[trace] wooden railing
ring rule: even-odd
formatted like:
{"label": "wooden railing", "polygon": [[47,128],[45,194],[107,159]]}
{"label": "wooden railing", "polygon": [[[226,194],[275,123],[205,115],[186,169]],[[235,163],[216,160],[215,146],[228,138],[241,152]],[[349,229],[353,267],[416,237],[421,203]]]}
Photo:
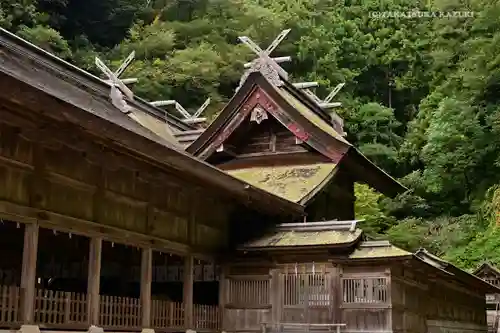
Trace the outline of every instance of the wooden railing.
{"label": "wooden railing", "polygon": [[153,328],[163,328],[167,327],[174,328],[184,328],[184,313],[183,304],[179,302],[175,302],[162,300],[153,300],[152,303],[151,316],[152,314],[152,324]]}
{"label": "wooden railing", "polygon": [[37,288],[35,298],[35,323],[42,324],[50,324],[54,325],[67,324],[87,324],[87,311],[86,294],[58,291],[39,289]]}
{"label": "wooden railing", "polygon": [[141,327],[141,316],[140,299],[135,298],[112,296],[107,296],[101,295],[100,298],[99,325],[103,327],[122,328],[137,328]]}
{"label": "wooden railing", "polygon": [[[36,324],[57,328],[79,328],[88,326],[87,311],[87,294],[40,289],[36,289],[35,298],[34,319]],[[141,328],[141,310],[140,299],[136,298],[106,296],[100,295],[99,325],[104,328],[127,329]],[[171,328],[184,330],[184,308],[182,303],[165,300],[152,300],[151,309],[151,323],[154,328]],[[21,296],[20,287],[16,286],[0,286],[0,326],[5,327],[16,327],[20,325]],[[220,329],[220,314],[218,306],[194,304],[193,309],[193,320],[195,329],[208,331]]]}
{"label": "wooden railing", "polygon": [[199,305],[195,304],[194,307],[193,312],[195,329],[202,330],[206,329],[207,330],[216,330],[219,328],[220,320],[220,314],[218,306],[208,305]]}
{"label": "wooden railing", "polygon": [[4,325],[7,324],[15,324],[19,322],[20,318],[20,288],[17,286],[0,286],[0,323]]}

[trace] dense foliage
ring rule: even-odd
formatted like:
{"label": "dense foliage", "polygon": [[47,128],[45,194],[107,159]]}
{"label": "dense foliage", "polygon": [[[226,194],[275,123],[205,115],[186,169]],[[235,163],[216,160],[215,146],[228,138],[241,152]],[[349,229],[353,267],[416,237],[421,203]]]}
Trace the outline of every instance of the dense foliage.
{"label": "dense foliage", "polygon": [[[148,99],[166,99],[174,97],[186,107],[198,107],[209,95],[213,101],[209,111],[212,116],[232,94],[243,70],[243,63],[252,58],[252,54],[236,41],[238,36],[248,35],[265,47],[285,27],[293,30],[275,55],[291,55],[294,62],[284,65],[295,81],[312,80],[322,83],[317,92],[321,97],[339,82],[347,83],[339,96],[344,106],[341,112],[347,123],[348,139],[388,172],[402,181],[410,190],[395,200],[383,198],[363,185],[357,188],[359,216],[366,219],[364,228],[374,237],[389,236],[394,242],[410,250],[423,246],[465,267],[472,267],[484,258],[500,264],[500,230],[496,228],[500,194],[496,186],[500,181],[500,14],[500,0],[444,0],[428,1],[402,0],[373,1],[359,0],[92,0],[83,2],[76,0],[0,0],[0,25],[82,67],[94,72],[93,58],[97,53],[115,68],[132,50],[136,50],[136,59],[127,71],[126,76],[140,78],[134,88],[135,94]],[[415,10],[445,13],[434,17],[383,17],[380,13],[386,11],[402,13]]]}

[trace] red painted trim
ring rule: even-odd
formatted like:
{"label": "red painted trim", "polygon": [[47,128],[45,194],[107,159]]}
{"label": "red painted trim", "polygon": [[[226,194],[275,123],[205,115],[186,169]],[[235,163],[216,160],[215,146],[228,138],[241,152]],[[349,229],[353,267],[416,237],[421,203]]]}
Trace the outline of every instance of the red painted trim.
{"label": "red painted trim", "polygon": [[257,104],[258,104],[267,111],[271,112],[279,107],[270,99],[268,97],[260,87],[256,87],[250,94],[246,101],[242,105],[233,119],[226,125],[222,131],[214,140],[199,156],[199,158],[205,159],[213,153],[220,145],[224,143],[227,138],[240,126],[243,121],[250,113]]}
{"label": "red painted trim", "polygon": [[[269,111],[279,122],[293,133],[297,138],[310,146],[316,150],[336,163],[340,161],[344,154],[339,152],[332,147],[324,144],[318,139],[317,139],[313,133],[309,133],[302,128],[299,124],[280,108],[277,107],[266,111]],[[274,101],[262,90],[262,93],[266,96],[266,100]]]}
{"label": "red painted trim", "polygon": [[343,156],[343,154],[334,149],[322,143],[321,140],[317,139],[314,134],[309,133],[293,119],[281,108],[277,104],[263,89],[257,86],[255,87],[246,100],[241,106],[236,114],[229,122],[214,140],[198,157],[202,159],[208,158],[220,145],[224,143],[231,134],[236,130],[252,111],[254,107],[258,105],[280,122],[286,128],[292,132],[297,138],[310,146],[337,164]]}
{"label": "red painted trim", "polygon": [[309,137],[309,134],[306,132],[300,127],[296,123],[292,123],[287,126],[287,127],[298,139],[304,142],[308,141]]}

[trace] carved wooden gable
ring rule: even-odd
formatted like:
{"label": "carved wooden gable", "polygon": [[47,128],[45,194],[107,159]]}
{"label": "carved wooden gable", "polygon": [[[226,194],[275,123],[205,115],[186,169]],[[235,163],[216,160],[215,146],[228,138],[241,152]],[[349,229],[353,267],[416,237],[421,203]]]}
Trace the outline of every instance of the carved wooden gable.
{"label": "carved wooden gable", "polygon": [[500,286],[500,271],[495,267],[490,264],[486,263],[482,265],[474,272],[476,276],[496,286]]}
{"label": "carved wooden gable", "polygon": [[222,145],[220,151],[229,152],[239,157],[297,152],[306,152],[308,148],[301,144],[303,142],[299,140],[292,133],[280,123],[264,109],[259,106],[256,106],[249,117],[234,131]]}
{"label": "carved wooden gable", "polygon": [[233,158],[275,154],[305,152],[314,151],[334,162],[338,162],[348,146],[334,143],[329,135],[321,132],[317,125],[300,114],[297,110],[293,111],[297,107],[288,102],[277,90],[271,91],[266,87],[259,85],[254,85],[252,90],[248,93],[246,98],[219,129],[211,139],[210,143],[200,150],[197,156],[204,159],[215,156],[229,156]]}
{"label": "carved wooden gable", "polygon": [[[204,132],[186,148],[187,152],[211,164],[228,167],[228,163],[235,163],[240,165],[257,162],[257,159],[246,157],[279,155],[280,161],[288,160],[292,164],[297,164],[299,160],[309,159],[308,162],[332,162],[338,165],[345,165],[358,181],[364,182],[385,194],[393,196],[406,190],[404,187],[377,167],[356,149],[334,128],[332,123],[322,115],[320,106],[289,84],[278,87],[272,84],[258,72],[250,74],[248,78],[218,116]],[[260,163],[281,163],[274,159],[258,159]]]}

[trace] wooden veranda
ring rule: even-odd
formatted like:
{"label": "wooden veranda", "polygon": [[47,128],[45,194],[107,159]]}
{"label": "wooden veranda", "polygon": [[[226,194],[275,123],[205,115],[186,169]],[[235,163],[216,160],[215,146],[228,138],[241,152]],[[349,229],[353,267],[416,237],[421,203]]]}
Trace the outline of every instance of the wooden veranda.
{"label": "wooden veranda", "polygon": [[[55,291],[48,289],[36,289],[35,294],[33,323],[42,328],[81,330],[87,330],[89,326],[88,298],[86,294],[82,293]],[[184,308],[184,303],[160,300],[151,300],[151,328],[161,331],[167,330],[176,331],[184,331],[189,328],[199,331],[218,331],[220,326],[218,306],[203,305],[193,304],[193,325],[188,327],[185,323]],[[139,298],[133,298],[114,296],[106,296],[100,295],[98,317],[95,325],[111,330],[141,331],[143,319]],[[23,323],[22,319],[21,290],[20,286],[0,286],[0,326],[4,328],[13,328],[20,327]]]}
{"label": "wooden veranda", "polygon": [[[180,279],[182,300],[176,301],[161,293],[151,293],[151,284],[160,280],[159,276],[153,277],[153,252],[158,253],[150,249],[130,249],[141,256],[140,268],[138,272],[121,270],[124,279],[129,279],[129,273],[138,273],[139,283],[141,291],[139,297],[117,296],[120,292],[109,290],[109,286],[100,286],[100,282],[106,275],[101,269],[103,243],[110,243],[101,237],[93,237],[88,240],[88,255],[82,264],[82,271],[87,271],[87,287],[80,288],[78,276],[81,266],[76,268],[64,263],[58,269],[46,270],[47,266],[40,251],[51,250],[41,248],[39,240],[45,240],[41,235],[53,231],[40,227],[39,223],[25,224],[16,224],[10,221],[2,220],[1,241],[5,243],[5,236],[15,238],[24,233],[24,244],[22,254],[22,265],[17,266],[2,260],[0,267],[0,329],[15,329],[27,324],[49,329],[86,330],[91,324],[110,330],[141,331],[144,327],[159,330],[182,331],[193,329],[200,331],[217,331],[220,327],[220,316],[217,304],[194,304],[193,299],[193,286],[196,280],[202,280],[206,277],[214,281],[218,280],[215,264],[206,264],[204,271],[201,262],[188,255],[182,258],[182,265],[174,274]],[[68,251],[53,239],[70,237],[74,239],[81,236],[58,232],[51,240],[57,251]],[[8,253],[1,251],[2,257],[16,255],[14,250]],[[103,265],[113,265],[113,262],[105,261]],[[86,289],[86,292],[66,291]],[[120,246],[112,242],[112,249]],[[39,270],[35,265],[37,257]]]}

